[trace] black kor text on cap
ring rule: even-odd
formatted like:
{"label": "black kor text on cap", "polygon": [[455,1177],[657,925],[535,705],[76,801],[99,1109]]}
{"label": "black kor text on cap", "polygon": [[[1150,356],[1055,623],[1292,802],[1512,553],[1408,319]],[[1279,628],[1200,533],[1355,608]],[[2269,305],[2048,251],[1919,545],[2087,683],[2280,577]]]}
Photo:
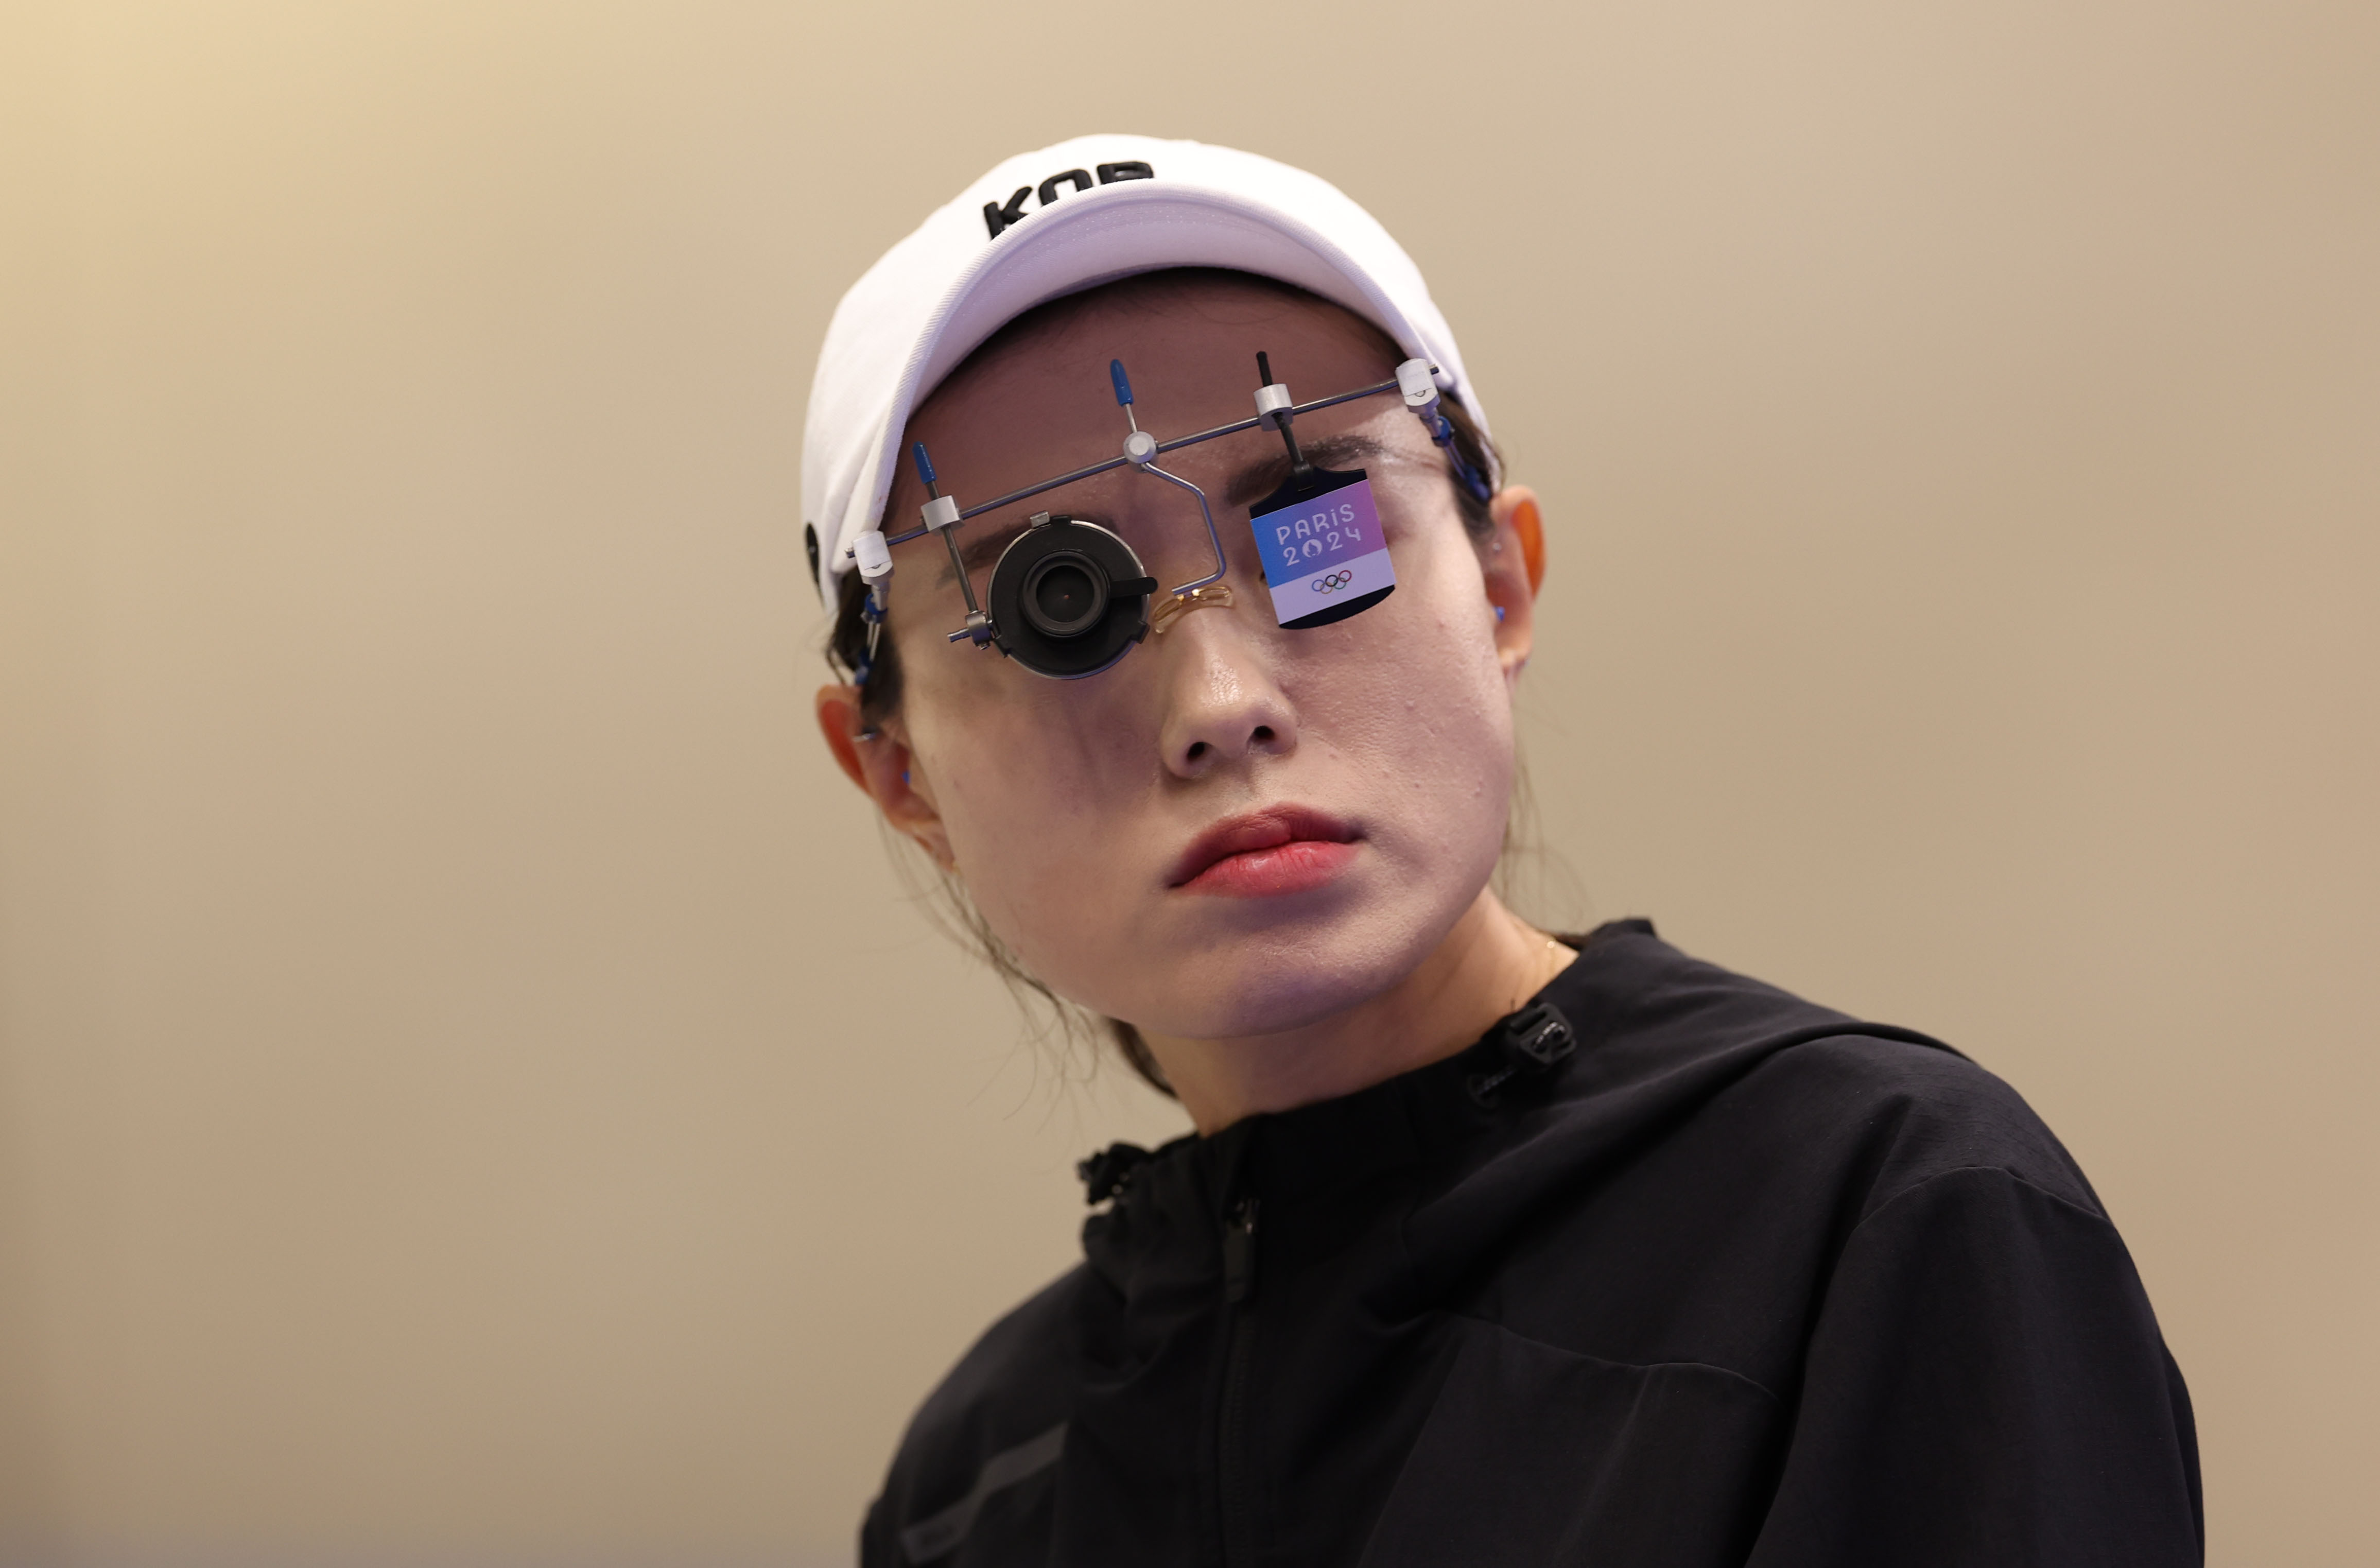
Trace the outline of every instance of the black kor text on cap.
{"label": "black kor text on cap", "polygon": [[[1076,190],[1089,190],[1094,183],[1091,172],[1076,168],[1059,172],[1043,180],[1038,187],[1026,186],[1016,188],[1005,204],[987,201],[982,208],[990,237],[996,237],[1007,227],[1021,222],[1026,214],[1022,204],[1028,196],[1038,194],[1038,209],[1051,206],[1062,193],[1061,187],[1070,185]],[[1096,164],[1098,184],[1154,177],[1153,166],[1143,161],[1125,161]]]}

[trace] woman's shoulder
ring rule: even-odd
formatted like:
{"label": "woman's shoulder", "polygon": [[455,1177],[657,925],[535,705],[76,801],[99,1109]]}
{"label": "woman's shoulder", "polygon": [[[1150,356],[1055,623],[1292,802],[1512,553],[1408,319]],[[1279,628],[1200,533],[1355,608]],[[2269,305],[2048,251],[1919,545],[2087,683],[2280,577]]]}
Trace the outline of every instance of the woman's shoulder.
{"label": "woman's shoulder", "polygon": [[921,1440],[959,1439],[969,1449],[1002,1446],[1002,1439],[1030,1437],[1045,1415],[1052,1421],[1063,1418],[1077,1373],[1068,1328],[1080,1312],[1080,1296],[1093,1283],[1087,1268],[1077,1264],[1022,1302],[987,1328],[945,1376],[914,1416],[903,1444],[905,1453]]}
{"label": "woman's shoulder", "polygon": [[1088,1270],[1077,1264],[987,1328],[912,1416],[863,1531],[863,1558],[868,1562],[920,1561],[935,1553],[907,1540],[899,1553],[891,1552],[893,1521],[909,1520],[905,1538],[945,1516],[955,1525],[958,1513],[983,1501],[988,1473],[1013,1486],[1055,1461],[1079,1377],[1068,1325],[1080,1309],[1083,1293],[1095,1287]]}
{"label": "woman's shoulder", "polygon": [[1861,1174],[1862,1219],[1927,1181],[1960,1172],[1998,1171],[2104,1220],[2104,1210],[2079,1166],[2034,1110],[2010,1085],[1961,1053],[1876,1034],[1844,1033],[1807,1041],[1784,1051],[1746,1078],[1742,1092],[1767,1118],[1830,1143]]}
{"label": "woman's shoulder", "polygon": [[1599,933],[1543,994],[1575,1029],[1577,1045],[1531,1099],[1512,1098],[1496,1122],[1427,1184],[1403,1232],[1421,1292],[1540,1343],[1621,1364],[1690,1362],[1724,1368],[1773,1391],[1796,1386],[1802,1351],[1840,1261],[1862,1227],[1908,1196],[1936,1194],[1927,1245],[1994,1254],[2010,1244],[1983,1206],[1957,1200],[1994,1187],[2034,1189],[2056,1200],[2083,1229],[2113,1234],[2078,1166],[2013,1088],[1940,1040],[1907,1028],[1859,1019],[1682,954],[1641,923]]}
{"label": "woman's shoulder", "polygon": [[1698,1157],[1752,1174],[1827,1168],[1838,1195],[1849,1185],[1864,1213],[1935,1177],[1963,1169],[1997,1169],[2097,1215],[2101,1206],[2072,1158],[2014,1088],[1946,1041],[1914,1029],[1855,1017],[1691,956],[1659,940],[1648,922],[1630,921],[1598,930],[1557,985],[1576,1011],[1585,1049],[1563,1096],[1583,1124],[1607,1136],[1666,1125],[1695,1146]]}

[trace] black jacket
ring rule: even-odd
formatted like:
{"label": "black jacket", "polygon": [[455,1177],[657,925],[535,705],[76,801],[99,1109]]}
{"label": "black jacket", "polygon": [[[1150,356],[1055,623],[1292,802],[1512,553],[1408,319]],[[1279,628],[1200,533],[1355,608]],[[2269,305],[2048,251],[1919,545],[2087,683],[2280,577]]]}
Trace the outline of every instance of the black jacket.
{"label": "black jacket", "polygon": [[1147,1154],[1120,1147],[1086,1168],[1113,1202],[1085,1224],[1086,1261],[995,1325],[917,1414],[862,1533],[863,1564],[1217,1565],[1508,1565],[2185,1564],[2203,1559],[2198,1467],[2189,1400],[2124,1246],[2075,1163],[2010,1088],[1937,1041],[1841,1015],[1680,954],[1635,920],[1603,927],[1537,1002],[1462,1054],[1343,1098],[1248,1121]]}

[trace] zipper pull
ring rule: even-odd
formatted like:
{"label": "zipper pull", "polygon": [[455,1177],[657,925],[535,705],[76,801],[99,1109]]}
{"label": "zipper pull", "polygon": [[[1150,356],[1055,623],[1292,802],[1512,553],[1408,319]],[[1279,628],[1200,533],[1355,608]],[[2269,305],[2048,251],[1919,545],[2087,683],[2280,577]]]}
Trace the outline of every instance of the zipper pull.
{"label": "zipper pull", "polygon": [[1236,1202],[1226,1221],[1222,1235],[1222,1253],[1226,1302],[1236,1304],[1246,1301],[1253,1294],[1255,1280],[1255,1235],[1258,1204],[1255,1198],[1243,1197]]}

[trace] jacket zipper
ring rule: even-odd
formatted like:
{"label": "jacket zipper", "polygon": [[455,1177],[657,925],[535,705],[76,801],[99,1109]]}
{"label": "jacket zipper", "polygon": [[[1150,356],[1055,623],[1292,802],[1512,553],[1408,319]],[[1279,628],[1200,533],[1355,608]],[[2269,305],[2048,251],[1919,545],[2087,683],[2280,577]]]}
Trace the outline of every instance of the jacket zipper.
{"label": "jacket zipper", "polygon": [[1222,1234],[1227,1348],[1218,1435],[1217,1467],[1219,1485],[1220,1531],[1224,1568],[1251,1568],[1257,1560],[1254,1540],[1254,1482],[1247,1441],[1247,1404],[1254,1336],[1255,1244],[1257,1201],[1243,1196],[1227,1214]]}

